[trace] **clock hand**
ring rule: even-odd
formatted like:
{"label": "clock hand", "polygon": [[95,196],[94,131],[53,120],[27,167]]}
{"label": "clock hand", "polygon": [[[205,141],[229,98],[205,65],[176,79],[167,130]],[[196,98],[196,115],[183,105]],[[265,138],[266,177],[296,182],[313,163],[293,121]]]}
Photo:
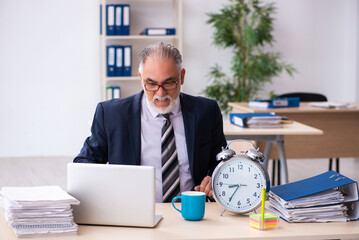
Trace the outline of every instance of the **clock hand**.
{"label": "clock hand", "polygon": [[224,185],[229,185],[228,187],[231,188],[235,187],[239,187],[239,185],[237,184],[230,184],[232,185],[226,184]]}
{"label": "clock hand", "polygon": [[[239,186],[237,183],[236,188],[232,195],[229,199],[229,201],[230,203],[232,199],[236,192],[239,188]],[[234,186],[228,186],[231,187],[236,187]]]}

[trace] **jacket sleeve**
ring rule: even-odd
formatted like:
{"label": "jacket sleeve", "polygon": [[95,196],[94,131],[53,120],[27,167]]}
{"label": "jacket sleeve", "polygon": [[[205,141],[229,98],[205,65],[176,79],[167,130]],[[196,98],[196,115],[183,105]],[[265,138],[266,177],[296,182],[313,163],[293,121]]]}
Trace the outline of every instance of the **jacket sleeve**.
{"label": "jacket sleeve", "polygon": [[94,117],[91,129],[91,135],[86,139],[82,148],[80,152],[74,160],[73,162],[84,163],[108,163],[108,155],[107,148],[108,144],[107,140],[107,136],[104,124],[104,111],[103,107],[100,102],[97,106]]}
{"label": "jacket sleeve", "polygon": [[222,147],[226,147],[227,144],[225,136],[223,130],[223,118],[219,107],[217,103],[215,105],[215,109],[214,113],[215,115],[214,119],[215,119],[214,125],[212,133],[212,140],[210,158],[210,168],[207,175],[211,176],[215,168],[218,164],[219,163],[216,159],[216,155],[220,152],[222,151]]}

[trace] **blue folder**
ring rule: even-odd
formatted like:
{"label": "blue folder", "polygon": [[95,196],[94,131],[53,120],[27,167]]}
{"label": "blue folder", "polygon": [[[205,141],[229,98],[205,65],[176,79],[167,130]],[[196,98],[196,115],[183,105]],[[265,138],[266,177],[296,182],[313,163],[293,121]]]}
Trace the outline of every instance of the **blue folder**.
{"label": "blue folder", "polygon": [[115,33],[115,5],[111,4],[107,4],[109,5],[106,5],[106,34],[109,35],[114,35]]}
{"label": "blue folder", "polygon": [[123,29],[123,6],[118,4],[116,4],[115,7],[115,30],[114,35],[122,35]]}
{"label": "blue folder", "polygon": [[344,201],[355,201],[359,200],[358,193],[358,187],[357,182],[334,171],[330,171],[302,180],[278,186],[272,187],[271,191],[284,200],[287,201],[304,197],[318,193],[331,189],[342,187],[342,189],[345,185],[345,191],[346,195]]}
{"label": "blue folder", "polygon": [[121,33],[121,35],[130,35],[130,5],[128,4],[123,4],[122,7],[122,21],[123,27]]}
{"label": "blue folder", "polygon": [[106,60],[107,66],[107,76],[115,76],[115,54],[116,56],[115,50],[115,46],[107,46],[107,56]]}
{"label": "blue folder", "polygon": [[129,45],[125,46],[123,46],[123,64],[124,68],[123,72],[123,76],[131,76],[132,68],[132,47]]}
{"label": "blue folder", "polygon": [[146,28],[140,33],[143,35],[152,35],[156,36],[167,35],[175,35],[176,33],[176,29],[174,28]]}
{"label": "blue folder", "polygon": [[124,76],[124,72],[123,59],[124,61],[123,52],[124,50],[123,46],[117,45],[115,46],[116,56],[116,63],[115,72],[115,76]]}

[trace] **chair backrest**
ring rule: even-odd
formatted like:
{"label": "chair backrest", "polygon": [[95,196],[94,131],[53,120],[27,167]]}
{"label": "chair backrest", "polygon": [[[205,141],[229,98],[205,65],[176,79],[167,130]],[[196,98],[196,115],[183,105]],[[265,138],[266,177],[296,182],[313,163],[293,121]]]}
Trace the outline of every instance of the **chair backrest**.
{"label": "chair backrest", "polygon": [[299,97],[300,101],[303,102],[310,102],[323,101],[327,101],[327,97],[322,94],[314,93],[296,92],[292,92],[294,93],[287,93],[279,95],[278,98],[298,97]]}

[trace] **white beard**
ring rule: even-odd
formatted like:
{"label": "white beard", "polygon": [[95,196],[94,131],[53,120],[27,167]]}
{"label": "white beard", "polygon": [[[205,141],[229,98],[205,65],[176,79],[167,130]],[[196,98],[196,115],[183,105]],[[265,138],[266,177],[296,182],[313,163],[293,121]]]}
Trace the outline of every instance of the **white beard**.
{"label": "white beard", "polygon": [[[160,114],[166,114],[172,112],[172,111],[176,105],[178,101],[179,97],[178,97],[174,100],[168,95],[166,95],[162,97],[160,97],[156,95],[154,95],[153,99],[148,103],[150,103],[150,107],[156,112]],[[169,99],[170,103],[167,107],[163,109],[156,106],[155,103],[156,100],[160,100],[162,101],[167,99]]]}

